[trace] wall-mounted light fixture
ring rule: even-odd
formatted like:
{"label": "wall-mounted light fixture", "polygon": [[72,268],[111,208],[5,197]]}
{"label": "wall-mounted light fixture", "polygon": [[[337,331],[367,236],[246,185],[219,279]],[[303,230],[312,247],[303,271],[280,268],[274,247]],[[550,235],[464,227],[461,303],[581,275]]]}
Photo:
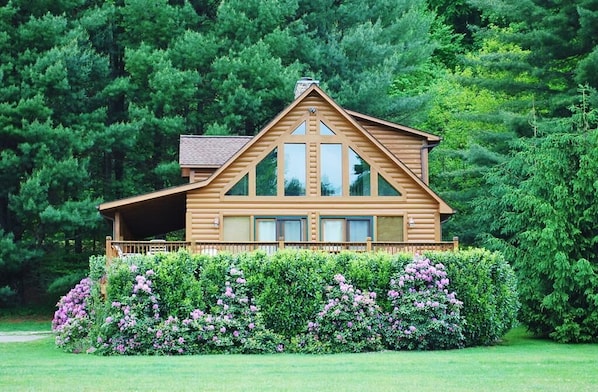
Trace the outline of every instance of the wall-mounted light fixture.
{"label": "wall-mounted light fixture", "polygon": [[218,228],[220,223],[219,217],[215,217],[213,221],[213,224],[215,228]]}
{"label": "wall-mounted light fixture", "polygon": [[413,217],[409,217],[408,221],[408,225],[411,229],[412,228],[415,226],[415,219],[414,221]]}
{"label": "wall-mounted light fixture", "polygon": [[314,107],[310,107],[308,110],[310,114],[315,114],[317,111],[318,110]]}

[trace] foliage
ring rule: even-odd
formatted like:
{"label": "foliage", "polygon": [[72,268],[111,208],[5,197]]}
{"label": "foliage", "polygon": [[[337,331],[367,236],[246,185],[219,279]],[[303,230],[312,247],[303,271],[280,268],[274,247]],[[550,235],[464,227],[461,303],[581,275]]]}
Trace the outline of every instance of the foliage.
{"label": "foliage", "polygon": [[246,287],[246,280],[242,271],[231,265],[227,270],[227,276],[224,290],[213,309],[214,314],[207,314],[197,309],[190,313],[190,317],[182,321],[183,326],[182,330],[188,337],[189,344],[185,349],[194,352],[256,353],[279,352],[284,351],[283,339],[265,329],[258,312],[258,307],[253,304],[253,299],[249,297]]}
{"label": "foliage", "polygon": [[501,253],[480,249],[471,249],[461,251],[457,254],[446,252],[426,253],[428,257],[436,263],[441,263],[450,279],[451,289],[458,293],[458,298],[463,304],[460,310],[460,314],[464,321],[463,332],[466,346],[492,345],[497,343],[512,328],[516,326],[518,322],[517,318],[519,305],[516,276],[512,268]]}
{"label": "foliage", "polygon": [[326,271],[330,262],[330,255],[305,251],[298,251],[284,250],[266,258],[264,254],[255,256],[257,263],[248,258],[239,264],[248,274],[247,280],[249,288],[255,295],[256,304],[263,312],[265,325],[267,328],[287,336],[293,336],[303,331],[309,320],[318,310],[324,294],[322,289],[326,284]]}
{"label": "foliage", "polygon": [[[132,264],[129,269],[135,281],[130,283],[131,290],[128,296],[121,296],[119,300],[114,300],[109,303],[109,308],[106,312],[106,316],[101,324],[99,333],[96,339],[100,353],[112,354],[111,353],[123,354],[146,353],[151,349],[151,342],[146,337],[160,321],[159,295],[153,292],[153,278],[155,273],[152,269],[140,271],[138,265]],[[123,275],[121,268],[121,277]]]}
{"label": "foliage", "polygon": [[598,139],[594,111],[585,105],[582,94],[582,104],[571,119],[561,122],[561,132],[554,132],[518,145],[518,151],[507,164],[492,171],[488,177],[491,197],[480,203],[481,215],[490,229],[487,238],[488,244],[502,250],[511,259],[518,274],[522,306],[521,321],[536,334],[565,342],[577,342],[598,341],[597,328],[598,313],[596,295],[598,290],[596,249],[597,235],[595,222],[598,215],[595,202],[597,184],[595,180]]}
{"label": "foliage", "polygon": [[309,321],[307,325],[307,332],[299,344],[301,351],[321,353],[332,352],[356,352],[377,351],[382,348],[381,322],[382,314],[380,307],[376,303],[376,292],[363,292],[346,281],[344,275],[338,274],[334,276],[334,286],[328,286],[326,296],[327,300],[313,321]]}
{"label": "foliage", "polygon": [[[422,265],[413,263],[412,255],[358,254],[344,253],[333,255],[317,252],[286,250],[273,255],[257,252],[235,255],[191,255],[184,252],[145,256],[137,256],[114,260],[103,276],[100,257],[89,260],[96,278],[107,283],[106,298],[102,300],[100,286],[87,278],[84,295],[79,285],[60,301],[57,315],[65,315],[57,325],[68,323],[78,326],[85,323],[85,329],[72,328],[58,329],[60,346],[68,351],[97,351],[102,354],[148,354],[253,353],[289,351],[310,352],[372,351],[383,348],[383,329],[392,330],[386,321],[390,316],[395,321],[399,311],[414,317],[408,322],[424,331],[425,321],[435,317],[440,320],[433,334],[422,336],[426,341],[404,346],[389,344],[391,348],[426,349],[456,347],[455,334],[462,328],[452,330],[439,328],[443,322],[449,323],[452,317],[460,320],[459,311],[472,322],[471,331],[490,331],[497,334],[513,321],[513,311],[511,301],[515,294],[508,278],[513,274],[502,258],[483,251],[459,253],[445,257],[449,265],[447,271],[464,276],[455,279],[466,300],[476,304],[490,301],[485,293],[470,287],[478,279],[501,309],[476,314],[484,308],[473,305],[470,312],[454,308],[454,294],[439,290],[438,285],[444,290],[450,275],[435,267],[413,273]],[[405,292],[406,303],[395,295],[382,300],[370,287],[398,294],[399,277],[420,276],[435,278],[437,292],[412,290]],[[369,289],[362,291],[355,288],[340,271],[345,271]],[[414,300],[424,303],[431,302],[425,309],[416,311]],[[443,254],[429,254],[430,260],[441,259]],[[476,262],[485,267],[477,269],[470,267]],[[447,334],[443,339],[437,336],[441,331]],[[72,323],[67,317],[75,313]],[[495,343],[496,339],[482,343]]]}
{"label": "foliage", "polygon": [[162,309],[163,313],[181,319],[187,316],[195,309],[205,309],[205,302],[203,299],[203,294],[197,277],[199,274],[200,266],[197,259],[192,258],[187,252],[180,252],[173,255],[160,254],[156,256],[154,270],[156,275],[155,284],[155,289],[161,294],[162,302]]}
{"label": "foliage", "polygon": [[391,288],[388,292],[388,296],[391,300],[393,309],[387,316],[384,332],[387,345],[394,349],[424,350],[435,349],[448,349],[462,347],[465,340],[463,333],[465,323],[460,313],[463,304],[457,297],[455,292],[448,292],[449,282],[444,266],[439,263],[433,265],[429,259],[416,257],[413,262],[407,265],[403,273],[394,276],[390,283]]}
{"label": "foliage", "polygon": [[60,299],[57,305],[58,309],[55,313],[52,322],[52,329],[56,334],[56,345],[68,351],[75,352],[81,352],[90,347],[89,336],[89,332],[93,323],[94,315],[94,310],[90,302],[92,282],[90,278],[84,278],[66,295]]}

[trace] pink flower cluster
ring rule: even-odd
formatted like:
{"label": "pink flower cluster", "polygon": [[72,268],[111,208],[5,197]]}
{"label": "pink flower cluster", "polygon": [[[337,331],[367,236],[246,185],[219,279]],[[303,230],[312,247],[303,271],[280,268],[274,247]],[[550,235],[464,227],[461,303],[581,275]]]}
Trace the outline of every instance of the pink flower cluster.
{"label": "pink flower cluster", "polygon": [[448,291],[449,280],[442,264],[432,265],[429,259],[421,258],[415,258],[413,262],[406,266],[405,273],[391,280],[388,295],[393,310],[386,317],[385,337],[388,347],[394,349],[435,349],[461,347],[464,338],[462,334],[463,321],[460,316],[460,309],[462,302],[457,299],[455,293]]}
{"label": "pink flower cluster", "polygon": [[52,322],[52,329],[57,332],[61,330],[73,320],[71,319],[80,319],[89,318],[87,310],[87,300],[89,299],[91,290],[91,278],[84,278],[66,295],[61,298],[57,304],[58,308],[54,315]]}
{"label": "pink flower cluster", "polygon": [[[309,321],[307,325],[306,345],[313,345],[317,348],[320,343],[324,351],[338,352],[347,351],[357,352],[377,350],[381,348],[381,338],[379,324],[381,316],[381,312],[375,300],[376,296],[374,292],[362,292],[348,283],[343,275],[338,274],[333,277],[337,285],[328,287],[327,301],[324,305],[314,321]],[[320,350],[314,347],[314,351]]]}
{"label": "pink flower cluster", "polygon": [[66,295],[61,298],[57,304],[58,308],[54,315],[52,322],[52,329],[56,334],[55,342],[58,347],[66,348],[72,346],[71,350],[77,352],[82,350],[82,347],[78,347],[81,343],[88,335],[92,323],[93,311],[88,309],[88,303],[91,293],[91,288],[92,282],[90,278],[84,278]]}

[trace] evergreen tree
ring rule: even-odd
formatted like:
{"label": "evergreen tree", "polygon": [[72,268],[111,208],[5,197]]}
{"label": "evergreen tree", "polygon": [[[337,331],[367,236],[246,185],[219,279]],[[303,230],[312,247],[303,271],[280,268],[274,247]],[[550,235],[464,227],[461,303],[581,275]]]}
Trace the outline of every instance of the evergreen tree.
{"label": "evergreen tree", "polygon": [[[71,23],[67,17],[78,15],[78,6],[67,1],[52,3],[45,12],[28,4],[8,4],[0,10],[4,39],[0,43],[3,60],[0,76],[0,173],[0,220],[3,244],[13,244],[19,250],[13,254],[2,253],[0,287],[8,285],[10,290],[17,291],[21,299],[27,295],[37,295],[36,291],[43,290],[62,268],[80,268],[97,241],[100,220],[94,209],[98,202],[94,189],[95,183],[88,175],[89,155],[93,148],[93,133],[102,127],[105,120],[105,111],[102,106],[101,94],[108,75],[107,61],[89,46],[86,32],[76,23]],[[51,263],[54,258],[62,259],[66,264]]]}
{"label": "evergreen tree", "polygon": [[503,165],[496,166],[488,175],[489,195],[480,199],[477,213],[481,226],[490,228],[485,240],[488,246],[502,250],[513,263],[519,277],[519,288],[522,305],[520,319],[532,331],[538,335],[564,342],[598,342],[598,257],[596,253],[598,242],[598,230],[596,226],[598,211],[595,200],[598,189],[595,175],[598,171],[598,114],[589,107],[584,89],[580,105],[574,108],[574,116],[560,122],[540,123],[539,137],[521,140],[512,158]]}
{"label": "evergreen tree", "polygon": [[[493,25],[478,30],[475,36],[484,37],[489,34],[501,42],[516,45],[522,49],[525,55],[515,58],[501,58],[490,56],[483,58],[485,68],[499,72],[510,72],[512,83],[501,84],[501,89],[517,94],[524,90],[533,93],[536,106],[545,110],[545,117],[567,117],[566,105],[575,99],[578,84],[589,84],[596,87],[596,78],[587,71],[596,67],[596,48],[598,32],[598,2],[594,0],[585,0],[573,2],[547,2],[532,0],[509,0],[498,2],[486,0],[469,0],[470,4],[480,9],[484,18]],[[528,111],[532,106],[527,104]]]}

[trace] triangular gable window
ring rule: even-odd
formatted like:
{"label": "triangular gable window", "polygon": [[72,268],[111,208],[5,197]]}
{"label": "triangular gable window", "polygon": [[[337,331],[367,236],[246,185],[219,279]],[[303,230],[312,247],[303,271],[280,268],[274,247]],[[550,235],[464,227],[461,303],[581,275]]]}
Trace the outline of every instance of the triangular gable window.
{"label": "triangular gable window", "polygon": [[306,131],[306,124],[304,120],[291,134],[292,135],[305,135]]}
{"label": "triangular gable window", "polygon": [[382,175],[378,174],[378,195],[381,196],[401,196],[401,193],[386,180]]}
{"label": "triangular gable window", "polygon": [[320,135],[335,135],[335,134],[324,122],[320,121]]}
{"label": "triangular gable window", "polygon": [[227,191],[225,195],[230,196],[248,196],[248,185],[249,183],[248,178],[248,174],[245,174],[234,186],[230,188],[228,192]]}

